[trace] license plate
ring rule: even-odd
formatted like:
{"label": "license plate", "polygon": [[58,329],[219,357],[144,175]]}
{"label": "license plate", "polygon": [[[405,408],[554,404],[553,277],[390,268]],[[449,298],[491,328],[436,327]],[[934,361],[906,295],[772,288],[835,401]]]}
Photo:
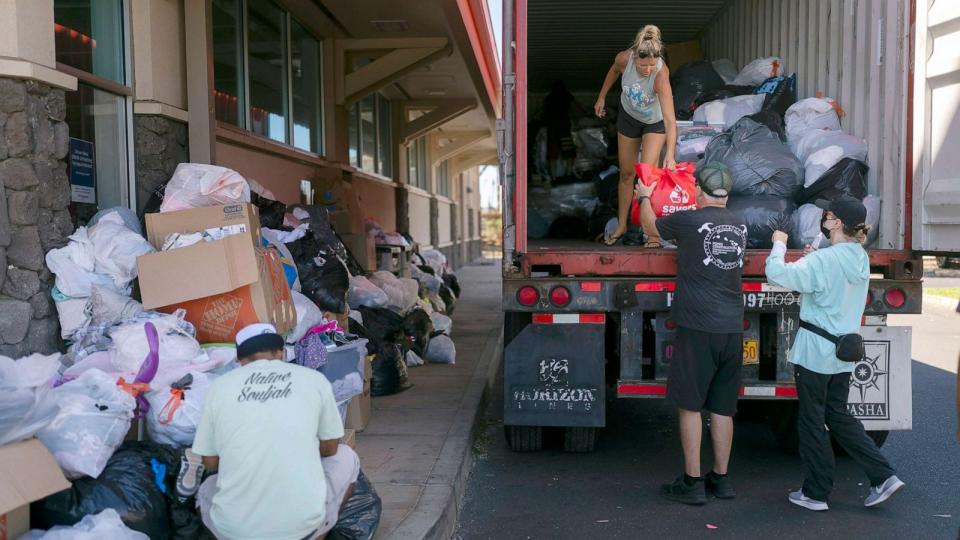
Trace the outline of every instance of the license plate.
{"label": "license plate", "polygon": [[754,339],[748,339],[743,341],[743,365],[757,365],[759,362],[759,353],[758,340]]}

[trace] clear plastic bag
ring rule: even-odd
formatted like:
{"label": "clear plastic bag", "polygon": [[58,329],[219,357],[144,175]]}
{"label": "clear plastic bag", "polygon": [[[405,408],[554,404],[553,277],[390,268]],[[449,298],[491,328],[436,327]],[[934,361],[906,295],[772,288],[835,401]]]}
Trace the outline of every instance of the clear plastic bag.
{"label": "clear plastic bag", "polygon": [[429,362],[443,364],[455,364],[456,352],[456,348],[452,339],[446,335],[439,335],[432,338],[429,343],[425,352],[425,359]]}
{"label": "clear plastic bag", "polygon": [[763,105],[766,95],[742,95],[709,102],[702,105],[693,112],[693,122],[705,122],[709,124],[722,124],[726,126],[732,126],[741,118],[759,112]]}
{"label": "clear plastic bag", "polygon": [[144,327],[147,322],[153,323],[157,330],[160,340],[159,353],[161,370],[168,370],[192,363],[200,354],[200,345],[191,333],[192,327],[183,320],[184,312],[179,309],[174,315],[160,315],[149,318],[145,317],[113,328],[108,332],[113,343],[110,349],[114,352],[112,359],[115,369],[124,372],[137,372],[150,350]]}
{"label": "clear plastic bag", "polygon": [[49,398],[49,384],[56,377],[59,366],[59,354],[46,356],[35,354],[15,361],[9,358],[0,356],[0,446],[32,437],[54,419],[59,411],[59,406]]}
{"label": "clear plastic bag", "polygon": [[719,76],[723,79],[725,84],[730,84],[738,77],[738,70],[735,64],[730,59],[719,59],[712,62],[712,66]]}
{"label": "clear plastic bag", "polygon": [[306,335],[307,331],[316,326],[326,322],[320,309],[309,299],[297,291],[291,291],[291,293],[297,317],[297,323],[295,327],[286,338],[286,342],[292,344],[297,342]]}
{"label": "clear plastic bag", "polygon": [[75,380],[66,383],[50,392],[60,409],[54,420],[38,432],[37,436],[52,454],[68,478],[73,479],[85,476],[96,478],[102,471],[114,451],[123,441],[129,429],[136,404],[135,399],[117,386],[115,379],[99,370],[88,370]]}
{"label": "clear plastic bag", "polygon": [[387,306],[389,299],[387,293],[375,285],[363,276],[351,276],[348,294],[348,305],[353,308],[358,308],[362,306],[368,307],[381,308]]}
{"label": "clear plastic bag", "polygon": [[798,101],[788,108],[784,116],[785,121],[787,138],[792,147],[795,141],[811,130],[837,130],[841,128],[835,100],[815,97]]}
{"label": "clear plastic bag", "polygon": [[166,212],[236,203],[247,203],[251,201],[250,187],[245,178],[235,171],[224,167],[194,163],[181,163],[177,167],[166,187],[160,208],[160,212]]}
{"label": "clear plastic bag", "polygon": [[819,179],[825,173],[844,158],[849,158],[866,163],[868,147],[865,141],[857,137],[838,130],[809,130],[798,139],[790,140],[791,151],[804,163],[805,171],[804,187],[809,187]]}
{"label": "clear plastic bag", "polygon": [[154,442],[180,447],[188,447],[192,445],[197,427],[200,421],[204,400],[214,376],[199,372],[191,372],[172,385],[165,386],[162,390],[147,392],[146,398],[150,404],[150,411],[146,416],[147,431]]}
{"label": "clear plastic bag", "polygon": [[85,304],[85,313],[89,319],[89,323],[93,325],[106,324],[116,324],[134,317],[143,312],[142,304],[111,289],[93,286],[90,295]]}
{"label": "clear plastic bag", "polygon": [[781,73],[782,60],[777,57],[766,57],[753,60],[743,68],[732,82],[733,85],[746,85],[755,86],[761,84],[768,78],[777,76]]}
{"label": "clear plastic bag", "polygon": [[440,251],[433,249],[420,251],[420,255],[426,264],[433,268],[435,271],[436,275],[441,275],[446,271],[447,260],[445,255]]}
{"label": "clear plastic bag", "polygon": [[154,252],[153,246],[145,240],[143,236],[131,230],[125,223],[122,216],[117,212],[111,212],[102,217],[96,225],[88,228],[88,234],[94,251],[95,267],[95,273],[109,275],[118,291],[126,291],[131,281],[137,277],[137,257]]}
{"label": "clear plastic bag", "polygon": [[452,319],[444,314],[438,313],[433,313],[431,316],[432,323],[435,331],[444,333],[449,335],[452,331]]}
{"label": "clear plastic bag", "polygon": [[117,511],[109,507],[98,514],[85,516],[76,524],[72,526],[56,526],[47,531],[33,530],[19,538],[22,540],[151,540],[147,535],[126,527]]}

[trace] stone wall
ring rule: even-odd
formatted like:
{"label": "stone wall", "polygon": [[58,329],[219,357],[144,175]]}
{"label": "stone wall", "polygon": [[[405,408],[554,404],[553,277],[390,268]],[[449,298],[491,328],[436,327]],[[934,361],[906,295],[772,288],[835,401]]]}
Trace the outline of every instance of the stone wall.
{"label": "stone wall", "polygon": [[188,129],[186,124],[162,116],[150,115],[134,115],[135,135],[135,163],[137,178],[137,211],[139,215],[155,190],[168,181],[179,163],[188,161]]}
{"label": "stone wall", "polygon": [[50,294],[54,278],[45,265],[45,252],[63,246],[74,228],[69,211],[70,189],[65,160],[69,144],[64,91],[30,81],[0,78],[0,355],[16,357],[35,352],[50,353],[61,348],[58,319]]}

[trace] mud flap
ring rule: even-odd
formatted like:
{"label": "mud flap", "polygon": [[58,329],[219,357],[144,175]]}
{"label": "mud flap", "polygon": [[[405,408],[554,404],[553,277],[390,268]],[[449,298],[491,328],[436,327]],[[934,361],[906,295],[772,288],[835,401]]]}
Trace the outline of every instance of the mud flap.
{"label": "mud flap", "polygon": [[504,355],[505,425],[581,427],[605,427],[605,375],[604,324],[530,324],[507,346]]}
{"label": "mud flap", "polygon": [[850,381],[851,385],[847,409],[862,422],[867,430],[912,430],[912,368],[911,347],[912,327],[861,327],[866,353],[864,359],[854,365]]}

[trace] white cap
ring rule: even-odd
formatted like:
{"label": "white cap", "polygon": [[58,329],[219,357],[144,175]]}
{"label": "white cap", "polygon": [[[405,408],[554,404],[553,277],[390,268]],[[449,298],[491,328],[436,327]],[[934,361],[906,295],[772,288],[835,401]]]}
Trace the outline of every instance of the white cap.
{"label": "white cap", "polygon": [[250,339],[265,334],[277,334],[276,328],[272,324],[264,323],[254,323],[245,327],[238,332],[235,339],[235,343],[239,347],[245,342]]}

